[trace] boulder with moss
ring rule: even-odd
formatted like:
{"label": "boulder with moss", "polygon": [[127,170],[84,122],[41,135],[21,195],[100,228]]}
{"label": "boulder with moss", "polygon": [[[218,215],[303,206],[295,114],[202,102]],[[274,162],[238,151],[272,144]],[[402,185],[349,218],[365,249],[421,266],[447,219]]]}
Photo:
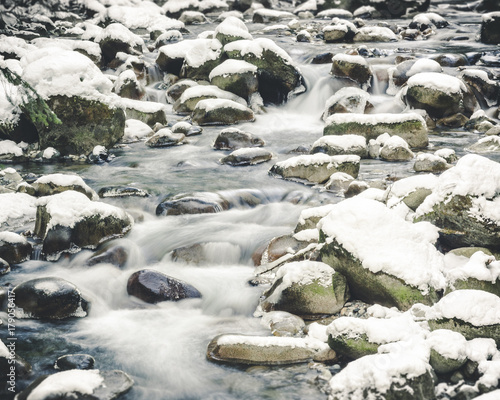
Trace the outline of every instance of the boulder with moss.
{"label": "boulder with moss", "polygon": [[192,120],[199,125],[225,125],[236,124],[242,122],[252,122],[255,120],[255,116],[252,110],[244,105],[231,100],[219,99],[206,99],[198,102],[192,114]]}

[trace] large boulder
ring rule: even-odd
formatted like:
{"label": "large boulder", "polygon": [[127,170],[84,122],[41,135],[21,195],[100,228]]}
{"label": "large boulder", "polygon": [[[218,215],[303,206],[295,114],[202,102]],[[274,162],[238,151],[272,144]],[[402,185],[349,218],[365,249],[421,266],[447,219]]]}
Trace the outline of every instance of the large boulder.
{"label": "large boulder", "polygon": [[500,43],[500,12],[491,12],[482,16],[480,38],[481,42],[489,44],[496,44]]}
{"label": "large boulder", "polygon": [[426,147],[428,143],[427,126],[424,120],[420,115],[415,113],[395,114],[363,114],[345,113],[343,114],[334,114],[327,118],[325,127],[323,131],[324,135],[334,135],[355,134],[363,136],[368,140],[375,139],[380,135],[386,133],[400,136],[412,147]]}
{"label": "large boulder", "polygon": [[259,91],[265,103],[282,103],[288,99],[291,95],[302,88],[303,77],[298,69],[294,65],[290,56],[270,39],[266,38],[260,38],[253,40],[240,40],[232,42],[224,46],[224,51],[230,59],[243,60],[256,66],[259,85]]}
{"label": "large boulder", "polygon": [[129,277],[127,284],[127,293],[147,303],[155,304],[164,301],[177,301],[189,298],[200,298],[201,294],[198,290],[189,284],[154,270],[145,269],[136,272]]}
{"label": "large boulder", "polygon": [[185,78],[196,80],[209,80],[209,73],[223,61],[222,44],[216,39],[197,39],[197,41],[189,48],[185,54],[183,64],[179,76]]}
{"label": "large boulder", "polygon": [[252,40],[252,35],[248,31],[248,29],[243,21],[238,18],[234,16],[229,16],[222,21],[215,29],[215,38],[219,40],[223,46],[231,42],[239,40]]}
{"label": "large boulder", "polygon": [[403,97],[406,103],[413,108],[426,110],[431,117],[440,118],[459,113],[469,116],[474,112],[477,106],[477,102],[474,95],[461,79],[443,73],[431,72],[421,72],[410,77],[404,90]]}
{"label": "large boulder", "polygon": [[441,271],[443,267],[443,257],[432,244],[438,239],[437,229],[430,224],[414,224],[407,221],[378,201],[359,198],[351,198],[335,205],[327,216],[317,224],[320,231],[320,242],[325,243],[320,251],[320,259],[346,277],[353,298],[372,303],[377,303],[387,306],[394,306],[403,310],[408,309],[415,303],[433,304],[438,298],[438,293],[446,287],[445,279]]}
{"label": "large boulder", "polygon": [[13,289],[18,316],[24,318],[47,319],[64,319],[72,317],[83,317],[87,315],[87,308],[88,304],[81,295],[81,293],[77,287],[64,279],[52,277],[32,279],[18,285]]}
{"label": "large boulder", "polygon": [[54,174],[44,175],[33,182],[32,185],[36,192],[36,196],[49,196],[69,190],[77,191],[85,195],[90,199],[93,200],[97,199],[97,193],[87,185],[82,178],[77,175],[73,175],[56,173]]}
{"label": "large boulder", "polygon": [[286,264],[279,268],[272,286],[264,294],[264,298],[261,302],[262,310],[267,311],[287,311],[306,319],[317,319],[322,316],[335,314],[341,310],[349,296],[349,291],[344,277],[336,272],[329,266],[321,262],[301,261]]}
{"label": "large boulder", "polygon": [[331,175],[336,172],[345,172],[356,178],[359,171],[360,157],[355,155],[335,156],[331,156],[321,153],[317,153],[312,155],[303,155],[290,158],[287,160],[276,163],[270,170],[270,173],[278,175],[286,179],[294,179],[305,180],[312,183],[321,183],[326,182]]}
{"label": "large boulder", "polygon": [[229,91],[223,90],[216,86],[212,85],[199,85],[197,86],[187,88],[173,105],[173,109],[176,113],[184,115],[192,113],[199,101],[209,99],[218,99],[231,100],[240,104],[246,106],[247,102],[239,96]]}
{"label": "large boulder", "polygon": [[112,23],[105,28],[96,36],[95,41],[101,48],[102,58],[106,65],[115,58],[118,52],[130,54],[141,54],[144,45],[144,41],[140,36],[136,35],[123,25],[119,23]]}
{"label": "large boulder", "polygon": [[276,365],[302,363],[306,363],[313,360],[320,361],[331,361],[335,359],[336,355],[325,343],[313,338],[306,338],[249,336],[233,334],[225,334],[215,337],[209,344],[207,350],[207,358],[212,361],[229,363],[253,365]]}
{"label": "large boulder", "polygon": [[345,87],[339,90],[326,101],[325,108],[322,118],[325,120],[331,115],[337,113],[355,113],[362,114],[374,108],[370,101],[370,94],[362,89],[354,87]]}
{"label": "large boulder", "polygon": [[432,194],[428,196],[416,211],[416,221],[429,221],[440,228],[441,241],[451,248],[470,246],[480,246],[495,249],[500,248],[500,223],[495,210],[499,200],[500,164],[478,155],[469,154],[461,158],[456,165],[440,175],[437,185]]}
{"label": "large boulder", "polygon": [[216,86],[223,90],[231,92],[249,101],[251,94],[258,92],[258,88],[257,67],[254,65],[242,60],[226,60],[211,71],[209,77],[211,84]]}
{"label": "large boulder", "polygon": [[95,248],[101,243],[112,238],[121,237],[131,229],[133,222],[132,218],[122,209],[104,203],[92,201],[85,195],[74,191],[66,191],[59,194],[40,198],[37,202],[36,224],[34,233],[43,240],[43,252],[48,259],[57,259],[62,252],[75,252],[82,248]]}
{"label": "large boulder", "polygon": [[134,383],[131,377],[122,371],[116,370],[109,371],[97,370],[77,370],[75,369],[56,373],[52,375],[44,375],[32,382],[29,386],[16,396],[20,400],[36,399],[47,400],[56,398],[77,399],[83,400],[89,398],[97,400],[108,400],[115,399],[119,397],[130,390]]}
{"label": "large boulder", "polygon": [[198,102],[192,114],[192,120],[199,125],[225,125],[236,124],[240,122],[251,122],[255,120],[255,116],[252,110],[244,105],[231,100],[219,99],[206,99]]}

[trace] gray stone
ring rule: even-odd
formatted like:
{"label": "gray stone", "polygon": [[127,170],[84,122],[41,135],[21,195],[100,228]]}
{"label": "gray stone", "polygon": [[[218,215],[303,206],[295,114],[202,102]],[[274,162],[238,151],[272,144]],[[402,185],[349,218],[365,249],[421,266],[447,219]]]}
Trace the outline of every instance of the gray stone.
{"label": "gray stone", "polygon": [[223,164],[226,164],[234,166],[241,166],[254,165],[269,161],[272,159],[272,153],[266,149],[258,148],[241,148],[234,151],[225,157],[224,157],[219,161]]}
{"label": "gray stone", "polygon": [[192,116],[193,122],[194,122],[200,125],[224,125],[235,124],[241,122],[250,122],[255,120],[255,116],[252,110],[247,107],[235,102],[231,100],[217,99],[200,100],[193,111]]}
{"label": "gray stone", "polygon": [[218,150],[234,150],[245,147],[262,147],[265,143],[261,138],[257,137],[251,133],[245,132],[237,128],[226,128],[220,132],[215,141],[213,147]]}

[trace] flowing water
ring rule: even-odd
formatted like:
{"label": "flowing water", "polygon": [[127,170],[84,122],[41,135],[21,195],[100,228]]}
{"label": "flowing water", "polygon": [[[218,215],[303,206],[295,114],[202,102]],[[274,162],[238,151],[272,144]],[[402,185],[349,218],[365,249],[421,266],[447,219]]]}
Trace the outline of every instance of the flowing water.
{"label": "flowing water", "polygon": [[[213,150],[211,146],[221,128],[205,128],[202,135],[189,138],[189,144],[172,148],[150,149],[140,142],[113,151],[116,157],[111,163],[100,165],[16,165],[17,170],[39,173],[78,172],[94,190],[109,185],[135,186],[148,190],[152,197],[105,201],[125,208],[143,216],[126,238],[117,240],[131,254],[123,269],[104,264],[88,267],[84,264],[92,252],[85,251],[70,259],[66,258],[54,263],[37,260],[26,262],[1,279],[2,284],[16,284],[35,277],[54,276],[65,278],[78,286],[92,306],[87,318],[50,323],[31,320],[19,320],[16,332],[19,338],[17,352],[32,363],[37,374],[51,372],[55,358],[71,352],[93,354],[99,369],[121,369],[133,377],[136,385],[124,398],[132,400],[185,399],[325,399],[319,372],[312,366],[238,368],[208,362],[205,357],[207,345],[212,338],[222,333],[270,334],[253,315],[263,288],[248,285],[253,275],[252,253],[271,238],[292,232],[301,210],[307,207],[340,201],[341,197],[318,188],[278,179],[267,174],[271,164],[292,156],[291,151],[301,146],[308,147],[321,136],[324,124],[320,119],[326,99],[344,84],[329,76],[330,65],[311,65],[313,55],[357,46],[297,43],[289,36],[270,36],[290,53],[302,71],[308,91],[282,106],[268,108],[267,113],[258,115],[256,122],[238,126],[263,138],[274,155],[273,162],[249,167],[232,167],[219,164],[219,159],[227,153]],[[439,31],[436,36],[425,42],[402,42],[373,45],[388,57],[367,59],[372,65],[393,63],[396,54],[466,53],[493,49],[474,41],[480,19],[477,14],[449,12],[449,22],[468,21],[460,26]],[[188,282],[200,290],[202,298],[144,307],[126,294],[126,282],[131,273],[143,268],[152,268]],[[253,208],[243,206],[215,214],[155,217],[155,207],[167,195],[205,191],[224,191],[226,196],[237,198],[239,189],[252,190],[261,203]],[[376,160],[362,160],[360,179],[372,180],[411,175],[413,163],[386,163]],[[465,146],[477,140],[477,135],[461,130],[448,130],[430,135],[431,150],[449,146],[462,156]],[[171,250],[197,243],[203,243],[207,261],[197,266],[171,261]],[[376,83],[372,89],[377,111],[400,112],[392,96],[385,95],[384,83]],[[203,30],[212,30],[215,24],[192,27],[193,37]],[[150,98],[164,99],[163,94],[150,85]],[[455,41],[446,39],[457,35],[459,30],[466,40]],[[252,34],[264,25],[248,24]],[[387,21],[405,26],[407,20]],[[436,10],[446,10],[447,5],[439,3]],[[171,113],[169,121],[181,118]]]}

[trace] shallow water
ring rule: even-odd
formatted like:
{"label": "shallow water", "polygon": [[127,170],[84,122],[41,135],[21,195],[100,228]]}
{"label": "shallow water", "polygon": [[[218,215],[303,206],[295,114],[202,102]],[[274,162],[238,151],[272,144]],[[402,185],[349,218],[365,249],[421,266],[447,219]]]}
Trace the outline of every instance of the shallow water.
{"label": "shallow water", "polygon": [[[204,128],[203,135],[190,137],[187,145],[164,149],[149,149],[141,141],[113,151],[117,158],[106,165],[15,165],[22,172],[48,173],[64,171],[78,172],[94,190],[110,185],[134,186],[150,191],[151,197],[104,201],[142,213],[145,221],[136,223],[127,238],[115,241],[130,250],[130,258],[123,269],[104,264],[86,268],[85,262],[92,252],[85,251],[70,259],[63,259],[55,263],[34,260],[22,264],[0,280],[1,284],[16,284],[35,277],[54,276],[65,278],[79,287],[92,306],[87,318],[54,323],[25,320],[17,321],[18,352],[32,363],[36,374],[52,372],[52,366],[57,357],[73,352],[89,353],[96,358],[96,367],[102,369],[121,369],[133,377],[136,386],[123,398],[131,400],[190,399],[326,399],[320,374],[313,366],[239,368],[209,363],[205,357],[207,344],[216,335],[229,332],[268,335],[269,331],[253,315],[263,288],[250,287],[247,281],[253,277],[252,253],[271,238],[292,232],[301,210],[307,207],[340,201],[340,197],[317,188],[274,178],[267,173],[272,163],[291,157],[290,152],[300,146],[308,147],[323,134],[321,116],[325,102],[344,83],[329,77],[330,65],[310,65],[311,58],[319,53],[356,48],[359,44],[296,43],[291,36],[269,36],[292,55],[304,75],[308,91],[282,106],[270,107],[253,122],[238,126],[262,138],[274,155],[273,162],[249,167],[232,167],[220,164],[219,159],[228,152],[214,151],[211,147],[221,127]],[[438,53],[460,53],[490,51],[494,48],[474,41],[480,19],[478,14],[452,11],[443,3],[438,3],[434,11],[445,13],[450,22],[468,21],[460,26],[441,30],[428,41],[367,44],[368,48],[377,48],[388,57],[368,58],[371,64],[392,64],[396,54],[432,55]],[[262,203],[254,208],[238,207],[218,214],[159,217],[154,216],[156,205],[167,195],[205,191],[225,191],[226,195],[236,197],[238,189],[253,189]],[[126,281],[133,272],[144,268],[153,268],[194,285],[202,294],[203,298],[144,307],[126,294]],[[413,162],[387,163],[377,160],[362,160],[359,179],[371,181],[413,175]],[[462,130],[434,131],[430,137],[429,151],[450,146],[460,156],[465,154],[464,147],[476,141],[479,136]],[[174,249],[203,242],[207,261],[198,267],[171,261],[170,254]],[[398,112],[392,96],[385,95],[383,85],[374,88],[378,110]],[[215,24],[191,27],[193,38],[202,30],[213,30]],[[249,24],[250,31],[255,34],[263,25]],[[458,41],[447,40],[457,36],[457,30],[467,39]],[[151,89],[152,98],[163,99],[162,94]],[[405,26],[408,20],[385,21]],[[168,120],[180,120],[179,116],[171,114]]]}

